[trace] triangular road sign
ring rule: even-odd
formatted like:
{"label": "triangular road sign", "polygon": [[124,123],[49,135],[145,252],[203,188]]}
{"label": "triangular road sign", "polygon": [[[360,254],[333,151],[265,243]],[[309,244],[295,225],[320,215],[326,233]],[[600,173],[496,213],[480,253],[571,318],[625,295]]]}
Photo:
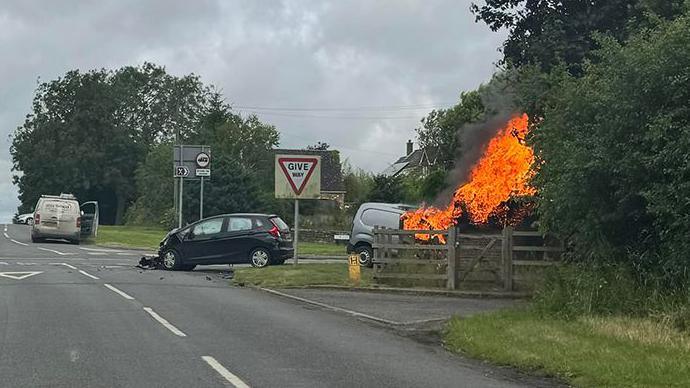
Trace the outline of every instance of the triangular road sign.
{"label": "triangular road sign", "polygon": [[300,195],[313,173],[318,162],[318,158],[312,158],[290,157],[288,158],[279,158],[278,160],[279,164],[289,183],[296,195]]}
{"label": "triangular road sign", "polygon": [[4,277],[16,280],[22,280],[34,275],[36,275],[42,273],[42,271],[37,271],[39,272],[0,272],[0,277]]}

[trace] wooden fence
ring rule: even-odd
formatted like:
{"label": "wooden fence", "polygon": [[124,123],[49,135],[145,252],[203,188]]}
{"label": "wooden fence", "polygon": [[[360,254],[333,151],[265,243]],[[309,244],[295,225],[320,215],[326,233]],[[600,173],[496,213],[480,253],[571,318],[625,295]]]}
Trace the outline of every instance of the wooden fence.
{"label": "wooden fence", "polygon": [[[534,272],[529,269],[553,265],[559,263],[562,247],[558,241],[547,237],[534,230],[515,230],[511,227],[505,227],[501,233],[460,233],[455,227],[445,231],[421,230],[399,230],[380,228],[374,229],[374,278],[378,281],[387,281],[391,279],[417,281],[444,282],[447,289],[471,288],[475,285],[487,285],[513,292],[518,282],[522,288],[534,278]],[[427,241],[414,237],[421,235],[428,236]]]}

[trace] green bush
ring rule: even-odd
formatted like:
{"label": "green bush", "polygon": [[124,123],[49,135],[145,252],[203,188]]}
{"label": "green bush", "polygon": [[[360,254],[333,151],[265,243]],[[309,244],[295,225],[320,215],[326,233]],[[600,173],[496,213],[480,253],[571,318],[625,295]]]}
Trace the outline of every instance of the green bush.
{"label": "green bush", "polygon": [[567,318],[589,315],[612,315],[647,316],[669,321],[676,327],[682,329],[690,328],[690,311],[688,307],[688,289],[665,290],[654,283],[642,284],[636,276],[635,271],[626,265],[595,262],[590,263],[575,263],[552,269],[547,272],[543,282],[535,292],[533,308],[545,315]]}

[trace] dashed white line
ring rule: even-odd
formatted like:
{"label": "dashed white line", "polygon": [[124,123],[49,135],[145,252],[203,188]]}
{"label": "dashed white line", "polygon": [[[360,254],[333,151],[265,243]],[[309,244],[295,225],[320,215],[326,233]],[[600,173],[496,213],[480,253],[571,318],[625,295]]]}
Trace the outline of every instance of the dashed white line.
{"label": "dashed white line", "polygon": [[96,280],[99,280],[99,278],[86,272],[82,270],[79,270],[80,273],[86,276]]}
{"label": "dashed white line", "polygon": [[147,307],[142,308],[148,313],[157,321],[163,325],[166,328],[176,335],[182,337],[186,337],[186,334],[181,331],[155,312],[151,308]]}
{"label": "dashed white line", "polygon": [[9,239],[10,238],[8,234],[6,233],[7,232],[3,233],[6,239],[7,237]]}
{"label": "dashed white line", "polygon": [[5,262],[0,262],[0,265],[9,265],[9,263]]}
{"label": "dashed white line", "polygon": [[14,243],[25,246],[29,246],[27,245],[29,244],[25,243],[12,239],[9,240],[12,241]]}
{"label": "dashed white line", "polygon": [[201,358],[232,385],[237,388],[249,388],[249,386],[237,376],[229,371],[213,357],[209,356],[202,356]]}
{"label": "dashed white line", "polygon": [[62,265],[71,269],[76,270],[77,270],[77,267],[75,267],[67,263],[56,263],[54,264]]}
{"label": "dashed white line", "polygon": [[105,287],[109,289],[118,294],[124,298],[128,300],[133,300],[135,299],[131,296],[113,286],[109,284],[104,284]]}

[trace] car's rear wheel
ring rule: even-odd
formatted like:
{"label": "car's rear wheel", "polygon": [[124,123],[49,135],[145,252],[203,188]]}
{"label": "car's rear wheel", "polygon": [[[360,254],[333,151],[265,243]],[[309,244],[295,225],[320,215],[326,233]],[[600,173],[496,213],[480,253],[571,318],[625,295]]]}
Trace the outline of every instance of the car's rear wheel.
{"label": "car's rear wheel", "polygon": [[271,255],[269,251],[265,248],[259,247],[251,251],[250,256],[250,262],[253,267],[262,268],[268,266],[271,260]]}
{"label": "car's rear wheel", "polygon": [[27,225],[32,226],[34,225],[34,221],[33,218],[29,217],[31,218],[27,218],[26,223]]}
{"label": "car's rear wheel", "polygon": [[171,249],[164,252],[162,256],[162,264],[164,269],[169,270],[178,270],[182,268],[182,264],[180,255],[176,251]]}
{"label": "car's rear wheel", "polygon": [[373,266],[373,251],[371,247],[367,245],[360,245],[355,248],[355,252],[359,255],[359,260],[360,266],[371,267]]}

